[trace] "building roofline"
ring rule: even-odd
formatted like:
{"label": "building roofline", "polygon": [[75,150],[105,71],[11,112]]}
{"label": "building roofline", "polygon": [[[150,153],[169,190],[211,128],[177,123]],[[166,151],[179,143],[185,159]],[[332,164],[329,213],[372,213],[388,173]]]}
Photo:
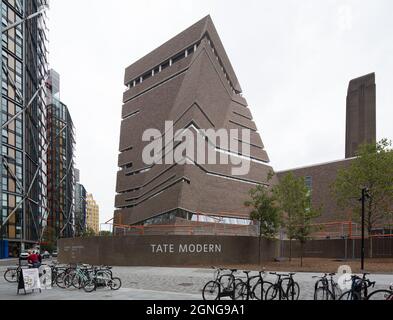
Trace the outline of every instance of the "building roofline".
{"label": "building roofline", "polygon": [[207,33],[214,44],[218,55],[221,59],[223,64],[234,87],[237,92],[242,92],[239,82],[229,59],[210,15],[208,15],[203,18],[191,26],[170,39],[126,68],[124,83],[126,85],[134,78],[139,76],[150,69],[156,67],[157,64],[161,63],[175,54],[193,44],[203,39],[206,33]]}
{"label": "building roofline", "polygon": [[329,165],[341,162],[344,162],[351,161],[357,158],[358,157],[354,157],[350,158],[338,160],[328,162],[320,163],[312,165],[304,166],[290,169],[278,171],[277,170],[276,174],[284,173],[286,172],[300,170],[315,167],[317,167]]}

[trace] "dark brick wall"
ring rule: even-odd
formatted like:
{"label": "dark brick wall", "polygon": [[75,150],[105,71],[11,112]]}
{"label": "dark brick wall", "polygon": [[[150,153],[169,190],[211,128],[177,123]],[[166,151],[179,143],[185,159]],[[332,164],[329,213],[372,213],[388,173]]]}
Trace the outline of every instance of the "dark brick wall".
{"label": "dark brick wall", "polygon": [[316,219],[317,222],[325,223],[335,221],[347,221],[351,220],[351,212],[348,210],[344,210],[337,206],[337,202],[331,191],[331,186],[336,179],[339,170],[346,168],[350,165],[353,160],[349,159],[340,161],[290,170],[277,173],[279,179],[291,172],[297,177],[312,177],[312,199],[313,205],[317,208],[322,207],[322,213],[320,218]]}
{"label": "dark brick wall", "polygon": [[348,88],[347,103],[346,148],[346,158],[348,158],[356,156],[359,146],[365,143],[372,143],[376,142],[376,91],[375,74],[373,73],[351,81]]}
{"label": "dark brick wall", "polygon": [[[352,240],[348,239],[347,240],[343,239],[341,240],[316,240],[307,242],[304,248],[304,256],[311,258],[347,259],[360,259],[361,251],[361,239]],[[389,238],[379,238],[373,239],[373,258],[393,258],[393,237]],[[299,242],[293,240],[292,247],[292,257],[300,257],[301,251],[301,247]],[[284,241],[284,256],[289,257],[290,247],[289,241]],[[366,257],[370,257],[370,241],[366,239],[365,248],[365,253]]]}
{"label": "dark brick wall", "polygon": [[[60,263],[86,263],[96,265],[131,266],[154,266],[163,267],[167,266],[180,267],[203,266],[207,267],[246,264],[258,264],[258,257],[259,241],[258,237],[212,236],[160,235],[153,236],[95,237],[96,238],[63,239],[59,240],[59,255],[58,259]],[[360,240],[320,240],[306,242],[304,256],[312,258],[347,259],[358,259],[360,255]],[[373,240],[373,258],[393,258],[393,238],[379,238]],[[281,247],[279,241],[272,241],[262,240],[261,247],[261,261],[271,261],[280,256]],[[176,249],[181,245],[221,245],[221,252],[180,254]],[[151,244],[174,244],[175,253],[152,253]],[[292,247],[292,257],[300,257],[300,244],[293,240]],[[284,257],[289,257],[289,241],[282,241]],[[369,242],[366,240],[366,257],[369,257]]]}
{"label": "dark brick wall", "polygon": [[[205,236],[164,236],[136,236],[114,237],[102,237],[82,239],[63,239],[59,241],[59,257],[58,259],[60,263],[86,263],[96,265],[133,266],[176,266],[180,267],[193,266],[219,266],[241,264],[257,264],[258,260],[258,254],[259,242],[257,237]],[[180,254],[177,249],[180,244],[183,245],[221,245],[221,252]],[[271,242],[263,240],[261,254],[262,259],[266,261],[272,261],[278,254],[278,242]],[[151,244],[173,244],[175,249],[175,253],[152,253]]]}

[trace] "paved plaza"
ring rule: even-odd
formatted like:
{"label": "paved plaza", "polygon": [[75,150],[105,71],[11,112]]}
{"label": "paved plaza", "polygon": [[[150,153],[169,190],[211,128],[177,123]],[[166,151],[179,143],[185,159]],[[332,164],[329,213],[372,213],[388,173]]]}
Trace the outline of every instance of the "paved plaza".
{"label": "paved plaza", "polygon": [[[213,278],[213,269],[187,268],[164,268],[142,267],[113,267],[114,276],[120,277],[122,281],[122,288],[118,291],[113,291],[106,289],[99,289],[95,292],[91,293],[86,293],[82,290],[71,289],[67,290],[63,289],[55,288],[38,293],[18,296],[16,292],[16,284],[12,284],[6,283],[2,275],[6,269],[4,265],[0,267],[0,300],[38,300],[43,299],[48,300],[202,300],[201,291],[205,284]],[[301,288],[301,300],[313,300],[314,285],[315,281],[317,281],[311,277],[321,275],[314,273],[299,273],[294,276]],[[370,276],[370,280],[378,282],[376,288],[386,289],[393,281],[393,275],[385,275],[379,274]],[[265,280],[274,282],[275,277],[269,274]],[[242,276],[240,272],[238,275]]]}

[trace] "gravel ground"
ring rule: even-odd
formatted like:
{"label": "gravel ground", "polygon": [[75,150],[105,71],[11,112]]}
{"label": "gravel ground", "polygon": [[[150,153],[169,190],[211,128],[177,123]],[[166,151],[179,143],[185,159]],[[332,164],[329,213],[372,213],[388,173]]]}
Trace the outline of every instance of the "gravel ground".
{"label": "gravel ground", "polygon": [[[163,268],[126,268],[116,267],[113,271],[115,275],[120,277],[125,287],[137,289],[160,291],[166,291],[179,293],[200,294],[205,284],[213,278],[213,270],[205,269],[185,269]],[[320,276],[320,273],[299,273],[294,276],[295,281],[299,283],[301,289],[300,300],[313,300],[315,279],[312,276]],[[371,281],[376,281],[377,285],[374,289],[386,289],[393,281],[393,275],[376,274],[369,277]],[[264,280],[275,283],[276,277],[268,274]],[[243,273],[239,272],[235,275],[238,277],[244,277]],[[250,275],[257,275],[257,273],[253,273]]]}
{"label": "gravel ground", "polygon": [[[142,267],[113,267],[114,276],[122,278],[122,288],[126,289],[145,290],[153,292],[162,292],[163,297],[169,293],[179,294],[189,294],[202,298],[201,293],[204,286],[207,282],[213,279],[213,270],[200,268],[164,268]],[[314,292],[314,284],[316,280],[311,277],[322,275],[319,273],[310,273],[303,272],[295,274],[294,279],[299,283],[301,290],[300,300],[312,300]],[[369,276],[371,281],[377,281],[377,285],[375,289],[387,289],[393,281],[393,274],[374,274]],[[1,275],[7,268],[1,265],[0,270],[0,286],[6,283]],[[276,267],[281,264],[274,264],[270,270],[282,271],[284,268],[282,264],[280,268]],[[264,280],[272,282],[276,280],[275,276],[268,274]],[[326,267],[326,272],[332,272],[337,271]],[[237,272],[236,277],[244,277],[244,274]],[[246,269],[252,269],[254,268],[240,268],[241,270]],[[116,299],[116,295],[111,298]],[[256,275],[255,271],[252,275]]]}

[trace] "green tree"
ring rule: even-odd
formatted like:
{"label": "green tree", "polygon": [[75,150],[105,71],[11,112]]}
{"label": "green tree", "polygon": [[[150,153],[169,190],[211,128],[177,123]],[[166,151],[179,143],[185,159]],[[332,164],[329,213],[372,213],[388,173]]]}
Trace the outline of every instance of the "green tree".
{"label": "green tree", "polygon": [[[359,200],[361,196],[361,189],[367,188],[370,197],[366,204],[366,211],[365,222],[369,236],[377,224],[388,222],[391,213],[393,200],[393,155],[392,142],[384,139],[377,143],[364,145],[359,148],[357,155],[349,167],[339,170],[336,180],[332,186],[332,192],[336,199],[339,206],[344,209],[348,209],[352,210],[354,220],[360,223],[361,217],[361,203]],[[374,257],[373,256],[372,236],[370,239],[370,258]]]}
{"label": "green tree", "polygon": [[245,202],[245,206],[251,208],[250,219],[258,222],[259,226],[259,250],[258,259],[260,265],[261,263],[261,242],[262,238],[270,239],[274,239],[276,237],[280,224],[279,208],[277,206],[273,195],[265,186],[259,185],[256,188],[251,190],[250,193],[251,200]]}
{"label": "green tree", "polygon": [[48,252],[52,252],[56,250],[57,246],[57,241],[56,232],[55,228],[54,228],[50,226],[46,226],[44,232],[43,230],[43,235],[40,241],[41,243],[41,249],[45,251],[46,249]]}
{"label": "green tree", "polygon": [[108,237],[112,236],[112,232],[108,231],[102,231],[98,234],[102,237]]}
{"label": "green tree", "polygon": [[318,230],[319,228],[313,224],[313,219],[314,219],[320,216],[320,209],[313,208],[312,203],[311,193],[307,188],[303,190],[303,203],[300,210],[296,211],[293,217],[292,226],[292,234],[294,239],[299,241],[301,246],[301,267],[303,267],[304,247],[306,243],[311,237],[312,233]]}
{"label": "green tree", "polygon": [[287,236],[290,242],[289,249],[289,260],[292,261],[292,240],[298,240],[301,242],[302,250],[301,264],[303,259],[303,250],[305,242],[306,242],[313,230],[312,223],[312,219],[316,218],[319,215],[320,209],[317,210],[312,207],[311,198],[311,192],[307,187],[304,178],[296,178],[293,173],[288,173],[280,179],[279,183],[273,188],[273,192],[278,202],[283,218],[283,226],[286,230]]}
{"label": "green tree", "polygon": [[81,237],[86,238],[91,237],[95,237],[96,235],[95,231],[93,229],[89,228],[86,228],[88,229],[84,231]]}

